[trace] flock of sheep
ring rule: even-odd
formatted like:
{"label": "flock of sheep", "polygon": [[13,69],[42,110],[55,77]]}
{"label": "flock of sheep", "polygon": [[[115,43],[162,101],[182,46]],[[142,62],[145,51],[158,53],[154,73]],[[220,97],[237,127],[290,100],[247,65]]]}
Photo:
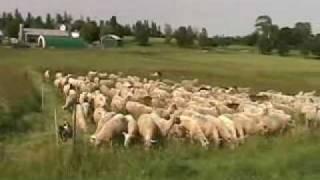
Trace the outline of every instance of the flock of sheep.
{"label": "flock of sheep", "polygon": [[[63,95],[65,99],[64,109],[73,109],[76,119],[77,132],[82,134],[93,133],[90,137],[90,142],[97,146],[106,143],[112,145],[112,141],[119,137],[124,139],[124,146],[129,146],[133,143],[143,142],[145,147],[149,148],[160,140],[179,139],[201,144],[205,148],[211,144],[215,146],[223,145],[234,148],[242,144],[251,136],[257,135],[264,136],[283,133],[299,124],[303,123],[310,128],[318,125],[320,118],[319,104],[320,98],[315,96],[315,92],[300,93],[292,96],[273,91],[267,91],[256,93],[251,93],[249,88],[230,87],[226,88],[214,87],[199,84],[198,80],[184,80],[178,83],[168,80],[160,80],[161,73],[156,73],[148,79],[135,76],[125,76],[121,73],[112,74],[90,71],[86,75],[80,76],[58,72],[51,78],[49,69],[43,74],[46,80],[54,79],[54,85]],[[90,132],[89,125],[94,124],[95,132]],[[303,118],[297,118],[297,115],[303,115]]]}

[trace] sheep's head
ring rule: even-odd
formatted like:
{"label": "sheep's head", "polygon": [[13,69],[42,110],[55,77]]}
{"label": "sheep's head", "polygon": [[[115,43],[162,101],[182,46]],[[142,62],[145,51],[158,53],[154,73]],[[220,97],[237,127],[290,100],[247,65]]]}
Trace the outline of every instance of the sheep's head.
{"label": "sheep's head", "polygon": [[151,139],[146,141],[145,140],[144,146],[145,144],[145,149],[147,149],[147,150],[151,148],[153,144],[155,144],[159,141]]}
{"label": "sheep's head", "polygon": [[131,142],[131,141],[133,137],[132,135],[125,132],[121,133],[124,135],[124,146],[127,147],[128,147]]}
{"label": "sheep's head", "polygon": [[205,148],[209,148],[207,147],[211,144],[210,143],[206,137],[202,137],[201,139],[200,137],[200,142],[202,147]]}
{"label": "sheep's head", "polygon": [[95,135],[91,135],[93,136],[90,136],[90,140],[89,140],[91,144],[95,144],[95,143],[97,139]]}

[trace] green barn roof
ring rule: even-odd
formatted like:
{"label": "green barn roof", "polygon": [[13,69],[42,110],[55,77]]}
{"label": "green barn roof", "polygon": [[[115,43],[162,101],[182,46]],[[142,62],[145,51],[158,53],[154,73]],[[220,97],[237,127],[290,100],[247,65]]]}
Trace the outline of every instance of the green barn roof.
{"label": "green barn roof", "polygon": [[40,46],[44,48],[67,48],[72,49],[81,48],[85,48],[87,47],[87,43],[81,39],[77,38],[65,37],[45,36],[40,36],[38,41]]}

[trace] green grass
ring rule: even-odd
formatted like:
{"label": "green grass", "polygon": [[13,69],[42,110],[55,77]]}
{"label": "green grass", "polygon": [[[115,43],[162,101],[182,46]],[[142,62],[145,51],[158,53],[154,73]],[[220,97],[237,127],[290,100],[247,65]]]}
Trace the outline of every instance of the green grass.
{"label": "green grass", "polygon": [[305,59],[296,57],[290,57],[286,58],[275,56],[266,56],[250,53],[245,53],[233,51],[227,51],[222,53],[210,52],[206,53],[199,50],[181,49],[160,46],[140,48],[133,46],[121,49],[97,50],[86,50],[82,51],[72,50],[68,51],[58,50],[26,50],[0,49],[1,60],[0,65],[4,65],[17,67],[48,68],[58,70],[65,70],[77,72],[92,69],[110,71],[123,71],[127,73],[141,75],[157,70],[163,71],[166,78],[178,79],[191,78],[199,78],[202,82],[216,85],[227,86],[231,85],[248,86],[257,89],[272,89],[281,90],[287,92],[296,92],[300,90],[306,90],[317,89],[320,84],[318,77],[320,74],[320,63],[316,60]]}
{"label": "green grass", "polygon": [[[21,50],[0,48],[0,102],[5,108],[0,109],[0,125],[10,126],[10,132],[0,131],[0,179],[131,179],[216,179],[237,180],[264,179],[268,180],[297,179],[316,180],[320,178],[320,163],[319,159],[320,139],[320,132],[300,132],[290,133],[280,137],[263,138],[259,137],[252,138],[244,145],[233,151],[226,149],[218,149],[202,150],[199,146],[176,142],[165,143],[161,146],[147,152],[142,149],[141,145],[137,145],[129,149],[119,148],[98,150],[87,145],[87,139],[83,139],[73,154],[71,144],[66,144],[57,148],[55,144],[53,110],[57,107],[59,123],[65,118],[70,118],[70,114],[61,111],[61,100],[51,85],[42,84],[40,71],[45,69],[60,70],[77,73],[92,70],[102,70],[110,72],[120,71],[141,76],[146,76],[151,72],[158,70],[163,71],[165,78],[177,80],[192,78],[198,78],[204,83],[222,86],[238,85],[251,87],[258,90],[267,89],[274,89],[292,93],[302,90],[317,90],[320,84],[318,78],[320,74],[320,62],[296,57],[263,56],[253,53],[254,50],[241,47],[231,47],[222,51],[214,50],[207,52],[189,49],[180,49],[159,44],[154,46],[146,47],[138,47],[131,45],[122,48],[103,50],[41,50],[33,49]],[[43,85],[45,91],[45,109],[40,111],[40,89]]]}

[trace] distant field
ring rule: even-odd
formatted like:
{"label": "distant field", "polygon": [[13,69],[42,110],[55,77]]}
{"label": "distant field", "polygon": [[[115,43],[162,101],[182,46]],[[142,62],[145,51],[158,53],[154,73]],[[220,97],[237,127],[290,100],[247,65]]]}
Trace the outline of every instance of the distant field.
{"label": "distant field", "polygon": [[[296,180],[320,180],[320,163],[319,159],[320,137],[319,132],[304,133],[297,132],[279,137],[261,138],[255,137],[243,146],[233,151],[226,149],[219,149],[202,150],[199,146],[177,143],[166,144],[146,153],[139,145],[128,149],[117,147],[113,149],[97,150],[87,145],[87,139],[79,145],[77,153],[71,153],[71,148],[69,144],[56,148],[53,124],[53,109],[57,108],[60,123],[64,118],[69,118],[70,114],[61,111],[61,102],[51,85],[44,85],[45,95],[45,109],[41,111],[40,106],[41,72],[45,69],[60,70],[77,73],[93,70],[116,72],[120,71],[141,76],[145,76],[154,71],[162,71],[165,78],[177,80],[184,79],[199,78],[201,82],[213,85],[226,86],[236,85],[250,87],[258,90],[267,89],[281,90],[291,94],[303,90],[318,90],[320,86],[320,61],[293,57],[264,56],[256,54],[254,48],[242,47],[235,47],[216,49],[207,52],[199,50],[180,49],[162,44],[148,47],[137,47],[133,45],[129,45],[122,48],[102,50],[66,50],[10,49],[0,48],[0,103],[12,107],[13,113],[2,113],[0,108],[0,179],[21,179],[25,180],[46,179],[86,179],[90,180],[115,179],[141,180],[146,179],[182,179],[257,180],[281,180],[285,179]],[[9,134],[3,130],[10,129]]]}
{"label": "distant field", "polygon": [[0,65],[14,66],[15,68],[28,67],[35,69],[42,69],[46,68],[56,70],[65,70],[78,72],[90,70],[121,71],[131,74],[144,75],[156,70],[163,71],[165,78],[177,79],[192,78],[199,78],[202,82],[214,85],[227,86],[235,85],[242,86],[248,86],[257,89],[271,89],[282,90],[288,92],[296,92],[300,90],[305,90],[318,89],[320,82],[318,78],[320,75],[320,61],[293,57],[264,56],[253,53],[248,53],[244,50],[240,48],[234,48],[230,50],[214,50],[206,53],[200,50],[179,49],[172,47],[163,46],[148,47],[142,48],[134,46],[124,48],[105,50],[86,50],[82,51],[72,50],[26,50],[0,49],[1,58]]}

